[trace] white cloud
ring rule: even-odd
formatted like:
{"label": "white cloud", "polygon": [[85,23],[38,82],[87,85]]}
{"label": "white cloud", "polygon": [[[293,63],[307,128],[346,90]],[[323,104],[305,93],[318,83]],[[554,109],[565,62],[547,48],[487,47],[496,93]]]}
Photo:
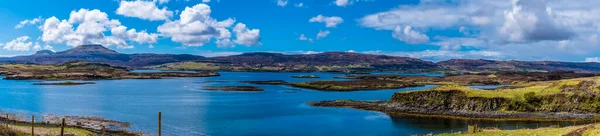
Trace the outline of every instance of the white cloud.
{"label": "white cloud", "polygon": [[330,34],[330,31],[326,30],[325,31],[321,31],[317,34],[316,38],[317,40],[320,39],[324,38]]}
{"label": "white cloud", "polygon": [[[192,7],[187,7],[181,12],[179,20],[172,21],[168,21],[158,27],[158,31],[164,36],[171,37],[171,40],[175,42],[181,43],[185,46],[202,46],[207,43],[211,42],[212,39],[216,39],[216,44],[220,47],[233,47],[233,43],[247,46],[260,45],[260,33],[259,29],[248,29],[244,23],[238,23],[233,29],[232,26],[236,21],[230,18],[222,21],[218,21],[210,16],[212,12],[209,6],[205,4],[198,4]],[[232,36],[230,29],[235,33],[236,39],[231,41]]]}
{"label": "white cloud", "polygon": [[137,42],[137,43],[142,44],[149,44],[156,43],[158,38],[158,35],[154,34],[150,34],[143,30],[144,31],[136,31],[136,29],[131,29],[127,30],[127,27],[123,26],[119,26],[111,29],[112,36],[114,36],[122,39],[126,39]]}
{"label": "white cloud", "polygon": [[299,38],[299,40],[304,41],[308,41],[312,43],[314,42],[312,38],[308,38],[303,34],[301,34]]}
{"label": "white cloud", "polygon": [[600,57],[587,57],[586,59],[585,57],[585,62],[600,62]]}
{"label": "white cloud", "polygon": [[[590,55],[600,47],[596,36],[600,33],[600,17],[592,15],[600,13],[600,9],[592,5],[599,5],[600,1],[587,0],[576,2],[565,0],[482,0],[461,0],[451,1],[421,0],[420,4],[408,5],[402,5],[390,10],[367,15],[358,19],[359,25],[377,30],[390,31],[396,35],[403,34],[407,26],[411,26],[411,30],[419,37],[434,37],[419,43],[431,45],[439,45],[441,50],[450,51],[460,49],[468,45],[470,50],[485,50],[502,52],[520,57],[519,59],[544,59],[575,60],[575,56]],[[462,35],[443,33],[422,33],[431,31],[457,31],[463,33]],[[409,39],[393,36],[397,39]],[[401,31],[396,26],[402,26]]]}
{"label": "white cloud", "polygon": [[277,5],[283,7],[287,5],[288,3],[288,1],[286,0],[277,0]]}
{"label": "white cloud", "polygon": [[203,3],[208,3],[212,0],[202,0]]}
{"label": "white cloud", "polygon": [[375,54],[394,56],[398,56],[416,58],[433,61],[440,61],[447,60],[451,58],[476,59],[490,59],[494,60],[511,59],[509,55],[501,52],[493,51],[452,51],[436,50],[414,51],[402,51],[394,52],[386,51],[377,50],[373,51],[365,51],[360,53]]}
{"label": "white cloud", "polygon": [[350,4],[349,0],[335,0],[334,3],[335,5],[344,7]]}
{"label": "white cloud", "polygon": [[504,16],[505,20],[503,25],[498,29],[499,35],[504,37],[507,40],[513,42],[523,42],[531,40],[535,41],[546,40],[565,40],[569,38],[574,35],[565,26],[561,26],[558,21],[552,15],[551,11],[547,7],[545,2],[541,0],[519,0],[521,1],[514,0],[512,10],[508,11],[505,11]]}
{"label": "white cloud", "polygon": [[42,48],[45,50],[49,50],[54,51],[54,47],[49,45],[46,45]]}
{"label": "white cloud", "polygon": [[167,20],[173,16],[173,12],[168,10],[165,8],[160,9],[156,6],[154,2],[150,1],[143,1],[139,0],[133,1],[128,1],[122,0],[119,7],[116,11],[116,14],[125,16],[130,17],[136,17],[141,19],[150,20]]}
{"label": "white cloud", "polygon": [[304,3],[298,3],[293,6],[297,7],[303,7],[304,5]]}
{"label": "white cloud", "polygon": [[235,34],[236,35],[236,39],[234,41],[235,43],[248,46],[253,46],[260,45],[260,30],[256,29],[251,29],[253,30],[248,29],[245,24],[241,23],[239,23],[234,27],[233,31]]}
{"label": "white cloud", "polygon": [[45,45],[43,48],[37,41],[32,48],[34,51],[45,50],[49,50],[54,51],[52,46],[48,45]]}
{"label": "white cloud", "polygon": [[29,40],[30,37],[28,36],[22,36],[20,37],[19,37],[6,43],[0,43],[1,46],[5,46],[3,48],[4,50],[15,51],[29,51],[30,49],[33,45],[34,44],[30,41]]}
{"label": "white cloud", "polygon": [[169,2],[171,0],[153,0],[153,2],[157,2],[159,4],[165,4]]}
{"label": "white cloud", "polygon": [[326,27],[336,27],[338,24],[343,23],[343,19],[341,17],[335,16],[328,17],[321,15],[319,15],[317,16],[310,19],[309,18],[309,22],[316,22],[323,23],[323,21],[326,25]]}
{"label": "white cloud", "polygon": [[20,22],[20,23],[15,26],[15,29],[19,29],[27,25],[36,25],[42,22],[43,20],[43,18],[41,17],[36,17],[38,18],[24,20]]}
{"label": "white cloud", "polygon": [[[130,45],[126,41],[133,41],[142,44],[148,44],[155,43],[157,38],[157,34],[151,34],[144,31],[136,32],[135,29],[128,30],[126,35],[125,32],[126,26],[121,25],[120,21],[113,19],[109,19],[107,14],[97,9],[91,10],[85,9],[81,9],[77,11],[72,11],[68,20],[60,20],[55,17],[51,17],[45,20],[44,24],[40,28],[43,33],[41,37],[41,41],[48,43],[55,43],[57,44],[64,43],[71,46],[77,46],[85,44],[100,44],[106,46],[116,45],[119,48],[134,48]],[[114,30],[116,35],[106,35],[105,32],[110,31]]]}
{"label": "white cloud", "polygon": [[394,38],[409,44],[419,44],[428,42],[430,38],[426,35],[419,32],[413,30],[411,26],[406,26],[404,27],[398,26],[393,30],[392,37]]}
{"label": "white cloud", "polygon": [[180,15],[180,20],[168,21],[158,27],[158,31],[163,35],[171,37],[172,41],[178,42],[183,44],[186,46],[201,46],[205,44],[210,42],[212,38],[223,39],[229,39],[231,35],[227,28],[231,27],[236,20],[231,19],[227,19],[220,22],[210,17],[211,11],[209,6],[205,4],[199,4],[192,7],[186,7]]}
{"label": "white cloud", "polygon": [[220,52],[206,51],[202,51],[197,54],[198,55],[206,57],[215,57],[224,56],[239,55],[244,53],[242,52]]}

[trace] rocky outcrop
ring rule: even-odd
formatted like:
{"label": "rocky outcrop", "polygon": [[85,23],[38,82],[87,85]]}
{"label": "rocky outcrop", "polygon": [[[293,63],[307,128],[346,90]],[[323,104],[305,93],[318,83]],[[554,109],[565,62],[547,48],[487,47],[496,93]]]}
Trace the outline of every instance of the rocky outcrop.
{"label": "rocky outcrop", "polygon": [[[476,90],[470,90],[434,89],[421,91],[405,92],[395,93],[389,101],[370,102],[366,101],[346,101],[342,100],[334,101],[328,101],[308,103],[313,106],[336,107],[346,107],[369,110],[379,111],[389,113],[410,113],[428,115],[457,116],[471,118],[509,118],[532,119],[566,120],[575,119],[592,119],[600,117],[600,97],[594,81],[587,81],[571,80],[564,82],[557,82],[540,91],[546,91],[545,94],[536,95],[535,91],[531,91],[524,94],[515,93],[511,94],[510,90],[504,90],[505,95],[516,95],[513,97],[484,97],[480,95],[468,95],[467,92]],[[485,91],[493,91],[491,90],[482,90]]]}
{"label": "rocky outcrop", "polygon": [[531,111],[533,107],[532,107],[526,103],[506,98],[494,98],[472,97],[467,97],[466,93],[456,90],[450,90],[446,91],[421,91],[405,93],[397,93],[393,95],[389,102],[390,103],[397,104],[409,107],[426,109],[427,110],[438,111],[442,110],[457,111],[485,112],[494,111]]}

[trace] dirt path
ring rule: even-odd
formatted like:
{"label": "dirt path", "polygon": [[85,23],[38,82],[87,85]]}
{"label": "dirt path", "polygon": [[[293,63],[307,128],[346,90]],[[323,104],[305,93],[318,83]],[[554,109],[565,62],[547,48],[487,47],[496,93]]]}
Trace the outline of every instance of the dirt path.
{"label": "dirt path", "polygon": [[585,127],[577,129],[568,133],[562,136],[583,136],[584,133],[589,130],[594,129],[595,129],[595,126],[599,124],[592,124],[590,125],[589,125]]}

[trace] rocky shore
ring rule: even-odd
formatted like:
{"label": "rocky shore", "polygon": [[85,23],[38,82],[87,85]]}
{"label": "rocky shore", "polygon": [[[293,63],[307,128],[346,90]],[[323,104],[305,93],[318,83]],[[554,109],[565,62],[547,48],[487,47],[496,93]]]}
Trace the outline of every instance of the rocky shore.
{"label": "rocky shore", "polygon": [[429,84],[449,84],[472,85],[497,85],[518,84],[531,82],[544,81],[553,81],[565,79],[581,78],[586,77],[600,76],[600,74],[592,73],[577,73],[565,71],[558,71],[554,72],[503,72],[481,73],[471,73],[461,74],[445,75],[441,77],[417,76],[389,75],[349,75],[335,78],[341,78],[363,80],[386,80],[401,81],[418,83]]}
{"label": "rocky shore", "polygon": [[65,86],[83,85],[90,84],[95,84],[95,82],[74,82],[66,81],[68,82],[64,82],[50,83],[35,83],[32,85],[50,85]]}
{"label": "rocky shore", "polygon": [[[60,128],[63,117],[65,119],[65,123],[67,128],[77,129],[84,130],[91,132],[98,135],[104,132],[107,135],[130,136],[141,136],[141,133],[131,132],[126,129],[130,127],[130,123],[106,119],[101,117],[83,116],[60,116],[49,114],[47,114],[35,123],[35,126],[39,127],[50,128]],[[0,121],[7,124],[19,126],[22,125],[29,125],[31,124],[30,120],[25,119],[25,117],[12,113],[8,113],[0,111]],[[103,131],[103,125],[106,130]]]}
{"label": "rocky shore", "polygon": [[330,107],[344,107],[384,112],[387,113],[399,113],[414,114],[428,116],[443,116],[469,118],[513,119],[526,120],[593,120],[600,117],[600,86],[596,83],[600,80],[596,77],[590,78],[583,78],[546,82],[535,82],[529,83],[525,86],[517,88],[502,88],[494,90],[480,90],[458,85],[448,85],[420,91],[402,92],[395,93],[389,101],[351,101],[345,100],[314,102],[308,103],[313,106]]}
{"label": "rocky shore", "polygon": [[381,112],[391,114],[413,114],[419,116],[431,116],[453,118],[468,118],[509,120],[580,120],[593,120],[600,117],[600,115],[593,113],[580,113],[558,112],[515,112],[493,111],[483,111],[483,112],[464,110],[435,110],[431,108],[425,108],[413,107],[395,103],[390,103],[383,101],[363,101],[341,100],[329,101],[313,102],[307,103],[312,106],[325,107],[352,108],[357,109]]}

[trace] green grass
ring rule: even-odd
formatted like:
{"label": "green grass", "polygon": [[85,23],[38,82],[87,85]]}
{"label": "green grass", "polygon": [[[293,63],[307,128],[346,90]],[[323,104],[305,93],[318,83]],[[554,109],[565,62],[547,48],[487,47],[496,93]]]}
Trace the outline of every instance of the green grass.
{"label": "green grass", "polygon": [[595,128],[589,130],[584,133],[583,136],[599,136],[600,134],[600,123],[599,125],[595,125]]}
{"label": "green grass", "polygon": [[212,63],[194,62],[183,62],[181,63],[172,63],[155,66],[159,69],[164,70],[217,70],[221,67]]}
{"label": "green grass", "polygon": [[462,91],[466,93],[468,97],[473,97],[496,98],[508,98],[521,101],[524,101],[524,95],[532,92],[538,95],[548,95],[558,93],[565,87],[570,86],[574,86],[579,84],[584,81],[589,80],[597,80],[600,78],[593,77],[595,78],[590,78],[572,79],[564,80],[549,82],[536,82],[525,84],[521,84],[521,86],[526,86],[521,88],[507,89],[487,90],[483,90],[473,89],[466,86],[456,85],[458,84],[453,84],[445,85],[434,88],[427,90],[428,91],[456,90]]}
{"label": "green grass", "polygon": [[439,134],[434,136],[561,136],[575,130],[586,126],[571,126],[573,127],[553,128],[549,128],[529,129],[507,130],[483,130],[483,132],[473,133],[469,133],[457,134],[459,133],[451,134]]}
{"label": "green grass", "polygon": [[[29,124],[15,124],[13,125],[9,125],[10,130],[5,127],[3,128],[18,134],[18,136],[26,136],[30,135],[31,127]],[[42,126],[35,126],[35,130],[36,134],[49,135],[59,135],[60,133],[60,127]],[[66,127],[65,129],[65,133],[68,134],[73,134],[77,136],[92,136],[96,134],[84,129],[70,127]]]}

